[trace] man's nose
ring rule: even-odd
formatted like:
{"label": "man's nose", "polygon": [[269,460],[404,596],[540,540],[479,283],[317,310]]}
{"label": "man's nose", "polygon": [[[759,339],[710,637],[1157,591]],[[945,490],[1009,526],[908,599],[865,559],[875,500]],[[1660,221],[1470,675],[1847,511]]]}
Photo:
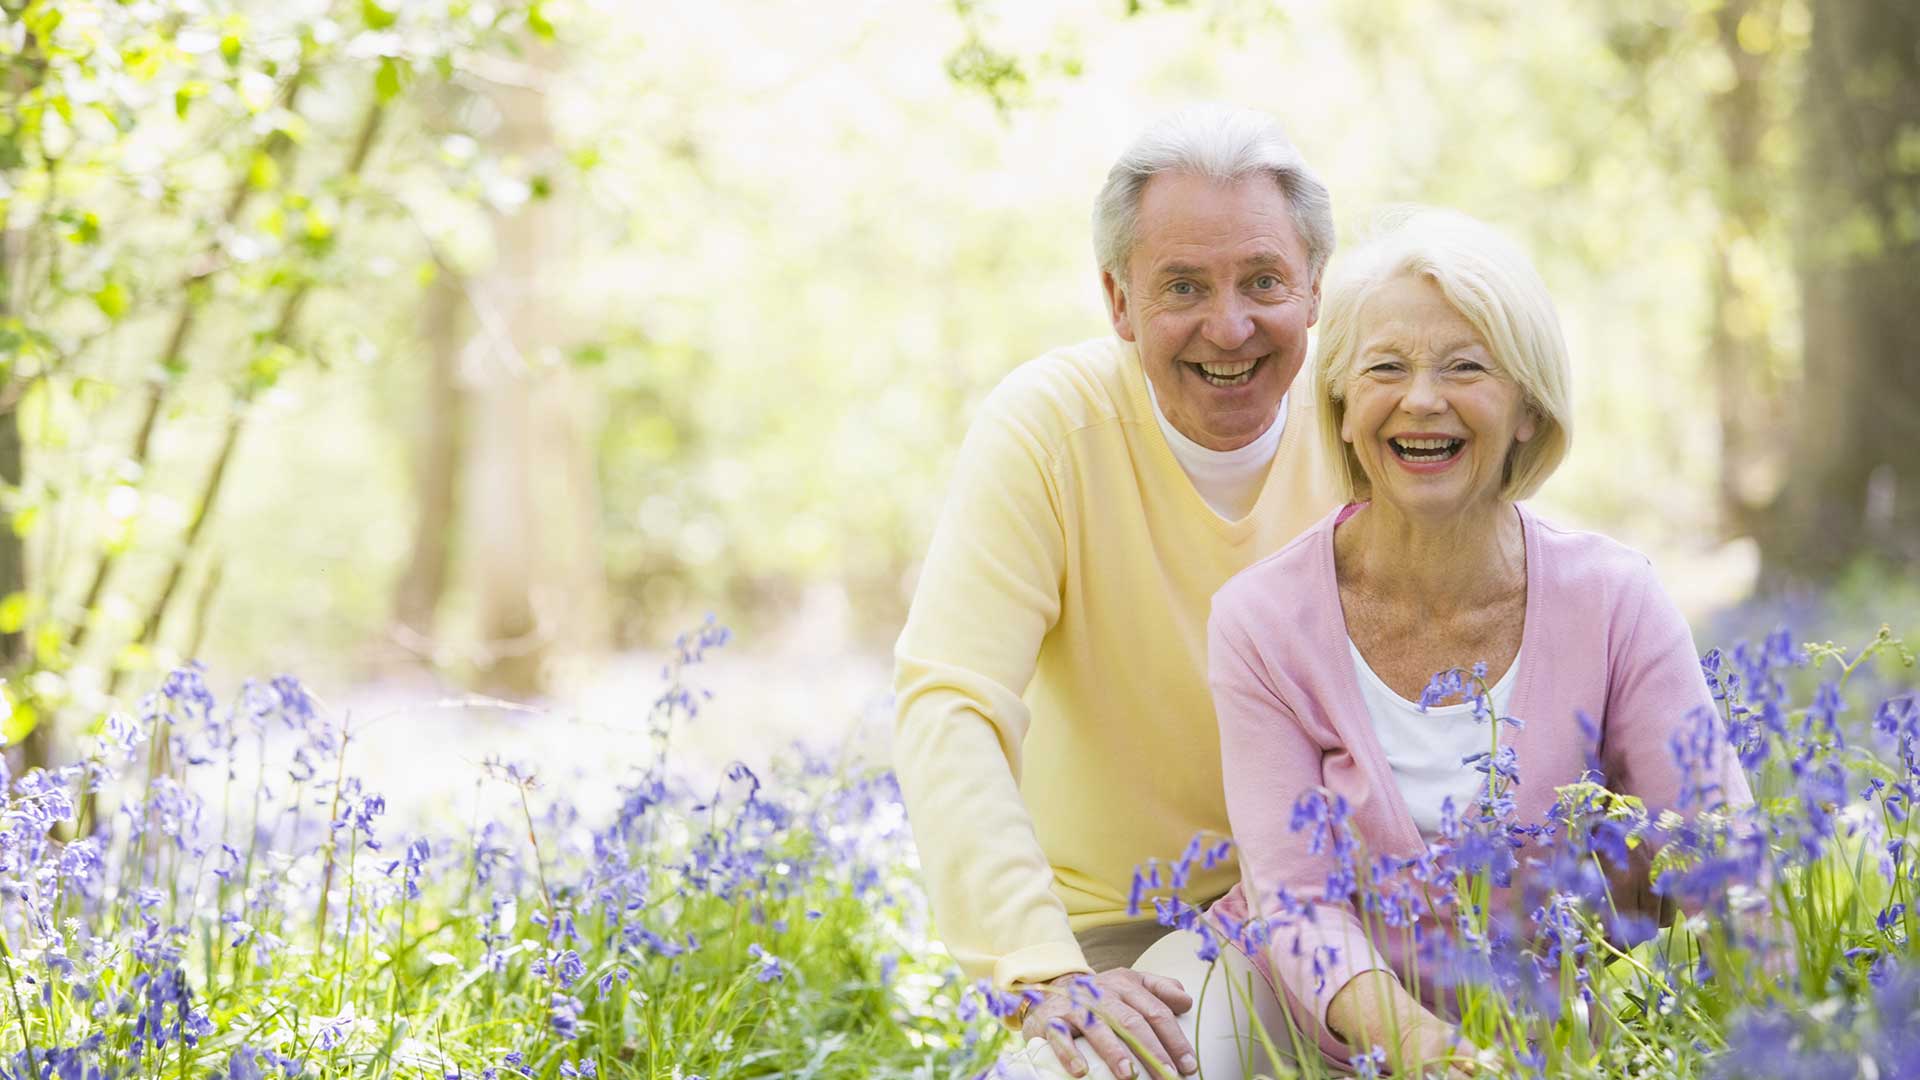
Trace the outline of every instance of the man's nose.
{"label": "man's nose", "polygon": [[1234,290],[1225,290],[1210,306],[1203,323],[1202,334],[1210,345],[1223,351],[1236,350],[1246,343],[1255,332],[1252,312],[1244,297]]}

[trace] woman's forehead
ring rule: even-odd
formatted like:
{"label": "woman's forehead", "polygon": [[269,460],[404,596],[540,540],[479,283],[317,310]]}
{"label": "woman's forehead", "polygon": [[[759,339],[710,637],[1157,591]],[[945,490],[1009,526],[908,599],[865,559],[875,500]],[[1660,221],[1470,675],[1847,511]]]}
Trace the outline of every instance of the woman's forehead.
{"label": "woman's forehead", "polygon": [[1450,302],[1438,285],[1427,276],[1404,273],[1392,276],[1365,292],[1354,312],[1356,339],[1362,352],[1388,351],[1410,356],[1422,352],[1449,352],[1471,347],[1486,348],[1485,341],[1473,323]]}

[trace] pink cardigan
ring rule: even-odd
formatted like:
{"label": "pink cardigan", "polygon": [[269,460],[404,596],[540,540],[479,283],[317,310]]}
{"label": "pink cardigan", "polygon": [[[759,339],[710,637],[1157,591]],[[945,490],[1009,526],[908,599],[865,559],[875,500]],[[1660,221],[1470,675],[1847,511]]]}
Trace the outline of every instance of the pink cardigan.
{"label": "pink cardigan", "polygon": [[[1372,728],[1353,666],[1335,577],[1333,531],[1354,507],[1330,515],[1289,545],[1236,575],[1212,599],[1208,670],[1220,727],[1226,801],[1244,878],[1213,910],[1243,921],[1249,895],[1271,916],[1279,888],[1306,902],[1322,896],[1333,856],[1308,852],[1307,834],[1290,829],[1293,805],[1315,786],[1345,799],[1366,855],[1416,856],[1425,850]],[[1674,806],[1682,779],[1668,742],[1696,708],[1715,709],[1688,626],[1660,586],[1646,557],[1602,536],[1558,528],[1516,505],[1523,526],[1528,591],[1520,666],[1509,710],[1525,727],[1502,726],[1499,741],[1517,752],[1520,781],[1511,791],[1521,822],[1539,822],[1554,803],[1556,788],[1582,777],[1587,744],[1574,717],[1582,709],[1601,726],[1600,758],[1612,790],[1642,798],[1652,813]],[[1351,1054],[1325,1028],[1327,1003],[1352,977],[1372,969],[1400,970],[1401,934],[1385,943],[1391,959],[1369,942],[1350,904],[1314,904],[1295,951],[1293,927],[1275,930],[1268,974],[1303,1025],[1337,1061]],[[1752,802],[1744,776],[1730,751],[1721,755],[1725,799],[1735,805]],[[1314,972],[1317,946],[1337,949],[1334,960]]]}

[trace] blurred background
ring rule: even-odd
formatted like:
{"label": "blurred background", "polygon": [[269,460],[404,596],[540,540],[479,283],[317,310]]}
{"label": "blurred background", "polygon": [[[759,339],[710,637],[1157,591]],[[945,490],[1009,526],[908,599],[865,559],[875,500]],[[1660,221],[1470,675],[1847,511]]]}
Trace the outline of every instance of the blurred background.
{"label": "blurred background", "polygon": [[1576,449],[1538,501],[1547,515],[1609,532],[1650,553],[1708,646],[1785,621],[1806,637],[1920,629],[1920,15],[1908,0],[1381,0],[1338,2],[615,0],[186,0],[89,3],[2,0],[0,399],[0,638],[8,737],[39,761],[191,656],[220,684],[289,670],[363,716],[411,718],[417,749],[462,739],[487,722],[519,740],[556,715],[580,756],[615,754],[605,733],[645,717],[674,638],[712,613],[737,639],[710,662],[712,753],[750,756],[789,738],[883,740],[889,659],[954,454],[975,404],[1011,367],[1049,348],[1107,332],[1087,234],[1091,199],[1115,153],[1153,115],[1195,100],[1227,100],[1275,112],[1332,188],[1344,243],[1392,201],[1448,204],[1506,227],[1529,247],[1559,302],[1576,368]]}

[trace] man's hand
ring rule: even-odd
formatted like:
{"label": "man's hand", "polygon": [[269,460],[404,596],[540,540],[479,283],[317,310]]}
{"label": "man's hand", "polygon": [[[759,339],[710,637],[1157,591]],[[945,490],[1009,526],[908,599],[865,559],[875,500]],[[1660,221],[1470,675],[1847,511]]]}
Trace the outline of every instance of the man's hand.
{"label": "man's hand", "polygon": [[1193,1001],[1176,979],[1119,968],[1090,976],[1075,974],[1060,977],[1044,985],[1045,998],[1029,1010],[1023,1022],[1023,1035],[1028,1038],[1044,1037],[1064,1067],[1075,1077],[1084,1076],[1088,1067],[1075,1046],[1075,1035],[1083,1036],[1117,1078],[1157,1075],[1136,1065],[1136,1055],[1119,1033],[1123,1031],[1140,1046],[1139,1062],[1151,1058],[1166,1070],[1189,1076],[1198,1069],[1193,1050],[1175,1018],[1192,1007]]}

